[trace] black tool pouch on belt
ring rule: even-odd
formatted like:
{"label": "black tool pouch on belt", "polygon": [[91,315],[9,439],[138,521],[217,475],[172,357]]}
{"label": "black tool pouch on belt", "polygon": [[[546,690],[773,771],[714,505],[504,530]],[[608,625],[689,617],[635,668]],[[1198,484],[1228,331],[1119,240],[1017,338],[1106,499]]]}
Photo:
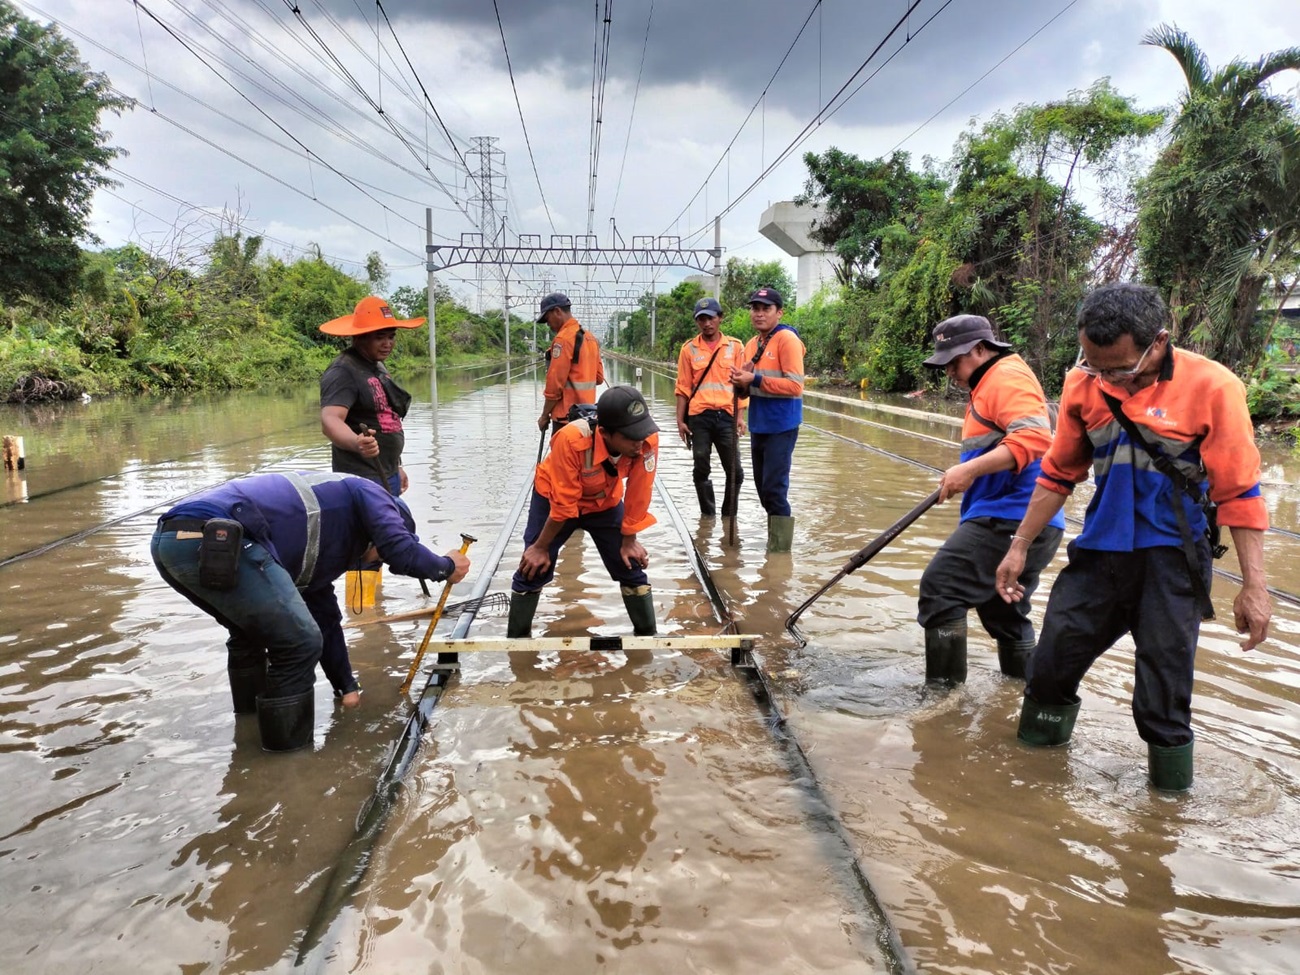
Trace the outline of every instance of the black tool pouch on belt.
{"label": "black tool pouch on belt", "polygon": [[237,521],[221,518],[212,518],[205,523],[199,550],[199,582],[203,587],[220,591],[235,589],[243,536],[243,526]]}
{"label": "black tool pouch on belt", "polygon": [[[1197,484],[1180,471],[1158,445],[1151,443],[1141,434],[1133,420],[1125,414],[1119,401],[1110,395],[1102,393],[1112,413],[1133,442],[1144,449],[1151,458],[1154,465],[1203,510],[1207,522],[1205,532],[1213,560],[1225,555],[1228,547],[1223,545],[1217,520],[1217,506]],[[1203,620],[1213,620],[1215,616],[1209,593],[1201,576],[1189,524],[1181,499],[1175,493],[1174,502],[1175,514],[1182,538],[1184,551],[1192,584],[1201,605]]]}

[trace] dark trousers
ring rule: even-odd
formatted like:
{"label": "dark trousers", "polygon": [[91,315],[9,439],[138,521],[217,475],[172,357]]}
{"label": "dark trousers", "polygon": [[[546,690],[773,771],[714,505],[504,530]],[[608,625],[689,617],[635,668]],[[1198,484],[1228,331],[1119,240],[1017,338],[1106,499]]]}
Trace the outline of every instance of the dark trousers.
{"label": "dark trousers", "polygon": [[[1132,635],[1136,649],[1132,713],[1141,738],[1154,745],[1175,746],[1192,742],[1191,707],[1195,655],[1201,617],[1184,552],[1178,547],[1159,547],[1127,552],[1109,552],[1080,548],[1072,541],[1068,547],[1069,564],[1059,575],[1049,597],[1040,639],[1028,667],[1027,694],[1042,705],[1075,703],[1079,685],[1093,662],[1127,632]],[[1197,545],[1203,579],[1208,592],[1212,569],[1207,543],[1199,538]]]}
{"label": "dark trousers", "polygon": [[793,452],[800,429],[796,427],[791,430],[767,434],[751,434],[752,469],[755,485],[762,505],[769,515],[788,516],[792,513],[788,500],[789,480]]}
{"label": "dark trousers", "polygon": [[704,514],[712,514],[714,496],[711,478],[711,452],[716,449],[725,477],[723,517],[735,514],[736,501],[743,478],[743,472],[737,452],[736,425],[734,416],[726,410],[710,409],[689,417],[687,421],[691,434],[693,465],[693,479]]}
{"label": "dark trousers", "polygon": [[1034,640],[1033,627],[1029,620],[1030,598],[1037,587],[1041,573],[1055,555],[1063,534],[1062,530],[1050,526],[1043,529],[1028,550],[1024,569],[1018,580],[1025,590],[1023,599],[1009,605],[997,594],[995,585],[996,569],[1007,551],[1018,522],[991,518],[973,518],[962,522],[931,560],[921,579],[917,622],[927,628],[951,623],[964,617],[970,608],[974,608],[987,632],[999,642],[1025,642]]}
{"label": "dark trousers", "polygon": [[[648,585],[648,578],[640,565],[630,569],[624,565],[620,556],[624,506],[622,501],[612,509],[583,515],[566,521],[548,549],[551,564],[545,572],[527,580],[518,569],[514,573],[511,587],[514,592],[524,593],[539,591],[554,578],[556,561],[559,551],[576,530],[584,530],[592,539],[611,578],[622,586],[635,587]],[[550,501],[535,490],[532,495],[524,538],[525,547],[530,546],[540,535],[550,516]]]}

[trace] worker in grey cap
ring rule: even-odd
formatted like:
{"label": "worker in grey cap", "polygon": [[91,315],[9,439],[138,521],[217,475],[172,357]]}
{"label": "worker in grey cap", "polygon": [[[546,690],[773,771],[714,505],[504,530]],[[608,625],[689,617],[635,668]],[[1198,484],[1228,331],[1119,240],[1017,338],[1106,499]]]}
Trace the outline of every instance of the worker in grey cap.
{"label": "worker in grey cap", "polygon": [[567,422],[570,410],[576,404],[595,404],[597,386],[605,382],[598,340],[572,316],[570,299],[565,293],[555,292],[545,296],[540,303],[538,323],[548,325],[554,334],[551,346],[546,355],[548,364],[544,392],[543,410],[538,419],[538,429],[545,431],[549,422],[553,434]]}
{"label": "worker in grey cap", "polygon": [[1018,581],[1025,598],[1010,604],[996,591],[996,567],[1013,542],[1040,473],[1040,461],[1052,443],[1049,408],[1037,376],[1009,344],[998,339],[988,318],[967,313],[941,321],[933,330],[935,352],[923,364],[944,371],[951,382],[969,395],[962,430],[960,462],[944,471],[939,480],[940,502],[961,494],[960,524],[931,560],[920,581],[918,621],[925,630],[926,682],[951,685],[964,682],[967,675],[967,614],[972,607],[997,645],[1001,673],[1023,680],[1036,637],[1029,619],[1029,599],[1062,540],[1064,521],[1060,511],[1025,549],[1026,560]]}

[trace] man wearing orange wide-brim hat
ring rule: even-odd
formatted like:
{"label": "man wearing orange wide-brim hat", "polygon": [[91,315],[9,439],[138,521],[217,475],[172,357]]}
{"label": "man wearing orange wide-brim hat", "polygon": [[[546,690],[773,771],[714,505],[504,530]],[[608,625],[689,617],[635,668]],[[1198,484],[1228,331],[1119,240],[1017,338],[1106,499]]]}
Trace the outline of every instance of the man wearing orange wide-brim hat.
{"label": "man wearing orange wide-brim hat", "polygon": [[396,328],[418,328],[427,320],[423,317],[406,320],[397,319],[385,299],[370,295],[357,304],[353,313],[321,324],[320,329],[325,334],[351,337],[353,343],[329,365],[320,380],[321,425],[323,433],[332,444],[332,471],[358,475],[382,484],[396,497],[408,488],[408,478],[401,464],[404,441],[403,423],[412,397],[396,383],[383,364],[394,348]]}

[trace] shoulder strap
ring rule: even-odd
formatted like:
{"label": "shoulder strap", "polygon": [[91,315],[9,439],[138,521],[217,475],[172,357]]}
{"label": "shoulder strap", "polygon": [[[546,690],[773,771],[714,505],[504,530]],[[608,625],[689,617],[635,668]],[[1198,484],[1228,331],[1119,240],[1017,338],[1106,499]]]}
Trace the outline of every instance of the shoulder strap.
{"label": "shoulder strap", "polygon": [[[1159,446],[1146,439],[1135,422],[1125,414],[1119,401],[1103,391],[1103,397],[1112,413],[1133,442],[1145,449],[1156,467],[1172,481],[1177,489],[1181,490],[1203,509],[1207,520],[1206,534],[1214,560],[1220,558],[1228,551],[1222,543],[1217,522],[1216,506],[1199,486],[1190,480],[1172,461]],[[1215,615],[1209,594],[1202,578],[1193,540],[1184,507],[1181,503],[1175,503],[1174,508],[1181,535],[1190,578],[1202,607],[1202,619],[1212,620]]]}
{"label": "shoulder strap", "polygon": [[718,346],[714,349],[713,353],[687,398],[687,407],[705,379],[723,345],[726,344],[724,335],[724,339],[719,341]]}

